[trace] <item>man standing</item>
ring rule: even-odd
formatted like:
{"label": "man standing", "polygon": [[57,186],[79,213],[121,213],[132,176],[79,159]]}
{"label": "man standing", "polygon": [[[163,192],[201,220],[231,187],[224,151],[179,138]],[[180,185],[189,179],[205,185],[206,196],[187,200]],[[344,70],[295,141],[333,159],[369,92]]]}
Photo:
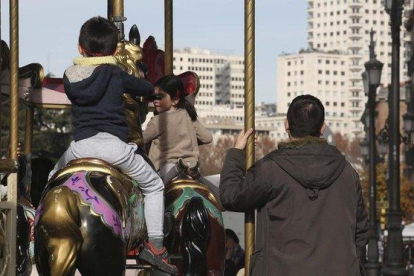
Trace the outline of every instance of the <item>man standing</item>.
{"label": "man standing", "polygon": [[255,251],[251,258],[251,275],[256,276],[292,276],[323,276],[327,275],[344,276],[364,275],[363,264],[365,257],[365,248],[368,236],[367,215],[358,174],[335,147],[328,145],[326,140],[319,138],[325,130],[324,115],[324,108],[320,100],[310,95],[303,95],[294,99],[289,107],[285,126],[290,142],[279,143],[279,149],[272,152],[258,162],[245,174],[245,148],[247,140],[253,131],[241,132],[237,138],[235,147],[228,151],[221,175],[220,192],[222,202],[226,210],[244,212],[258,209]]}

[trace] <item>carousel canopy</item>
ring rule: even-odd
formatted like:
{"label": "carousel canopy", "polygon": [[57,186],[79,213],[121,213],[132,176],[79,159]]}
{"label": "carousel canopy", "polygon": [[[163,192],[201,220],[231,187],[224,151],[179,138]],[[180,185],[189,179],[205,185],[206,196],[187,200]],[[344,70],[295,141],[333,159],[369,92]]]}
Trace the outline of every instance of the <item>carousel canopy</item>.
{"label": "carousel canopy", "polygon": [[[20,100],[26,103],[26,104],[41,108],[69,108],[71,104],[64,91],[63,82],[61,78],[44,78],[42,82],[34,88],[32,76],[26,78],[19,78],[19,96]],[[2,73],[1,82],[1,93],[8,95],[10,94],[10,74],[8,70],[4,70]]]}

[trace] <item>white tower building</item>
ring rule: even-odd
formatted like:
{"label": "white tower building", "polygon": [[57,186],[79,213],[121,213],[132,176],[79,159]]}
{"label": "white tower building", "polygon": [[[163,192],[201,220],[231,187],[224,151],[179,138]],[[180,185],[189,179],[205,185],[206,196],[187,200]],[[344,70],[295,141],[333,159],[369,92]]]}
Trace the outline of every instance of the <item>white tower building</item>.
{"label": "white tower building", "polygon": [[[308,43],[310,49],[319,52],[332,53],[334,52],[346,59],[345,65],[338,66],[337,71],[345,72],[346,79],[344,84],[347,88],[345,95],[336,93],[338,102],[345,102],[346,111],[344,116],[349,119],[351,137],[359,137],[363,130],[360,120],[365,106],[366,99],[363,89],[361,74],[365,69],[363,64],[370,59],[368,47],[370,38],[370,30],[374,29],[377,59],[384,63],[382,82],[384,86],[390,84],[391,74],[391,36],[388,15],[385,11],[381,0],[308,0]],[[407,71],[406,61],[409,56],[409,35],[402,27],[401,42],[401,81],[404,81]],[[282,85],[278,83],[278,99],[287,99],[286,95],[289,91],[285,90]],[[304,92],[318,96],[320,86],[316,89],[312,87],[303,87]],[[309,64],[306,70],[313,70],[320,66],[318,57],[315,64]],[[412,1],[406,0],[405,5],[405,11],[412,9]],[[279,69],[278,82],[288,81]],[[278,63],[288,62],[286,57],[280,57]],[[281,106],[288,103],[278,101]],[[335,94],[336,90],[331,90],[330,94]],[[302,55],[309,55],[307,52]]]}
{"label": "white tower building", "polygon": [[[348,56],[335,53],[321,53],[312,51],[310,52],[304,52],[294,55],[286,55],[278,57],[278,74],[277,91],[283,91],[283,93],[279,92],[277,109],[279,114],[286,114],[291,101],[297,96],[305,94],[311,94],[319,98],[324,105],[326,121],[333,132],[338,132],[347,137],[357,126],[352,124],[348,118],[353,115],[358,116],[354,111],[360,109],[358,102],[352,102],[348,100],[353,97],[347,93],[349,91],[348,74],[347,70],[349,61]],[[359,121],[360,118],[354,118]]]}

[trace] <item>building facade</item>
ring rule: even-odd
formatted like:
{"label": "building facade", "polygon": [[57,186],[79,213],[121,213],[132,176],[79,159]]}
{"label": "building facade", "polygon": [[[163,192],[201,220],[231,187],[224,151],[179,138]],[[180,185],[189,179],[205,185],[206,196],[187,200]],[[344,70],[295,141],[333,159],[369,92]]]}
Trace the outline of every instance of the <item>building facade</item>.
{"label": "building facade", "polygon": [[349,60],[346,55],[335,53],[326,53],[313,51],[303,52],[293,55],[283,55],[278,57],[278,80],[277,84],[278,98],[278,112],[282,118],[286,114],[292,100],[299,95],[310,94],[319,98],[325,107],[325,111],[326,121],[334,132],[339,132],[343,135],[349,137],[350,132],[355,131],[359,128],[359,124],[352,124],[348,118],[352,117],[359,121],[360,117],[359,111],[361,108],[359,102],[350,101],[354,95],[349,93],[348,73],[347,71]]}
{"label": "building facade", "polygon": [[[308,46],[311,51],[329,53],[335,53],[343,59],[345,63],[337,66],[337,70],[345,73],[345,95],[336,93],[335,89],[329,93],[338,95],[334,98],[340,103],[344,102],[347,109],[345,116],[350,125],[348,131],[352,138],[362,136],[363,127],[360,119],[365,106],[366,98],[364,94],[361,74],[365,70],[364,63],[369,60],[369,51],[370,31],[373,30],[376,47],[377,59],[384,63],[382,75],[382,84],[386,87],[391,81],[391,33],[389,23],[389,15],[385,12],[382,1],[378,0],[308,0]],[[407,67],[406,62],[411,55],[410,40],[408,32],[402,27],[401,36],[402,40],[401,57],[401,82],[405,81],[407,74]],[[303,90],[310,94],[317,96],[319,88],[315,89],[304,85]],[[319,59],[315,59],[316,63],[308,64],[307,70],[315,70],[320,64]],[[280,91],[278,86],[278,99],[290,92],[282,87]],[[405,5],[405,11],[412,9],[412,1],[406,0]],[[289,82],[279,71],[278,82]],[[322,75],[327,73],[325,69],[316,69],[316,71],[323,70]],[[287,63],[289,58],[285,56],[282,60]],[[408,12],[404,12],[405,18],[407,18]],[[333,55],[326,59],[334,59]],[[300,55],[308,55],[307,52]]]}
{"label": "building facade", "polygon": [[174,64],[173,68],[174,74],[179,74],[186,71],[193,71],[197,73],[200,79],[201,86],[196,101],[196,105],[199,110],[207,106],[224,105],[243,106],[244,102],[244,58],[241,56],[211,53],[210,51],[196,48],[184,48],[175,50],[173,60]]}

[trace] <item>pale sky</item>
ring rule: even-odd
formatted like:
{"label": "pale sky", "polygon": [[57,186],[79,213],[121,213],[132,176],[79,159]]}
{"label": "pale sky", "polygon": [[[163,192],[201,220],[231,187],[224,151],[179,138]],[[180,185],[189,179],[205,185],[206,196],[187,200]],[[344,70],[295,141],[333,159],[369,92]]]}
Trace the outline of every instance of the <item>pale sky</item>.
{"label": "pale sky", "polygon": [[[70,66],[73,58],[77,56],[77,44],[79,29],[84,22],[91,17],[99,15],[106,16],[107,0],[20,0],[20,66],[33,62],[37,62],[43,65],[46,73],[51,72],[60,78],[66,67]],[[306,48],[307,24],[307,0],[256,0],[256,102],[276,102],[276,66],[277,56],[284,52],[296,52],[302,48]],[[244,55],[244,0],[174,0],[174,48],[191,47],[196,47],[218,52],[240,55]],[[150,35],[154,36],[159,46],[164,46],[164,0],[125,0],[125,15],[128,19],[125,23],[126,34],[133,24],[137,24],[143,41]],[[1,1],[2,7],[1,21],[2,27],[2,39],[9,43],[8,1]]]}

